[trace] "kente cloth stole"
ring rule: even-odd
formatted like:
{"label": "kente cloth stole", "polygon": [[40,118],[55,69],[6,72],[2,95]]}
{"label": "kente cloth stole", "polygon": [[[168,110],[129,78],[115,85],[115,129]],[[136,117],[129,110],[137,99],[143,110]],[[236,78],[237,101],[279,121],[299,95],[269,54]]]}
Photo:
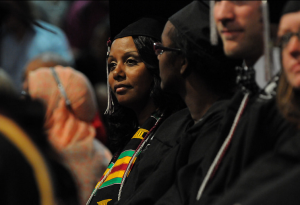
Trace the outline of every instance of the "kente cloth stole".
{"label": "kente cloth stole", "polygon": [[[120,184],[128,165],[131,159],[134,154],[136,149],[141,142],[149,131],[149,130],[142,128],[140,128],[131,139],[126,148],[119,156],[115,162],[111,162],[100,180],[97,185],[100,189],[104,188],[113,184]],[[106,178],[103,183],[99,187],[99,183],[101,182],[104,177],[106,177]],[[110,172],[108,175],[106,173]]]}
{"label": "kente cloth stole", "polygon": [[[158,116],[155,112],[155,114],[148,118],[144,124],[138,129],[131,139],[125,146],[123,150],[117,154],[116,154],[98,183],[95,188],[87,204],[96,205],[105,203],[112,204],[116,202],[122,181],[123,180],[129,175],[134,163],[139,153],[136,153],[146,138],[151,137],[152,133],[153,134],[162,118],[161,114]],[[127,174],[125,177],[125,171],[129,168]],[[132,161],[130,167],[129,167],[130,161]],[[135,159],[131,159],[134,155]]]}

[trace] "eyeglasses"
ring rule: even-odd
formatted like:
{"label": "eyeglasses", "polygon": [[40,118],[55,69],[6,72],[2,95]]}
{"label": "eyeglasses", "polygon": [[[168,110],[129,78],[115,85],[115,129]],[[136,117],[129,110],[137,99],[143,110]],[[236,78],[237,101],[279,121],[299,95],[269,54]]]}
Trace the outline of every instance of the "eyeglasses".
{"label": "eyeglasses", "polygon": [[69,110],[69,111],[73,113],[73,109],[72,109],[70,100],[68,98],[64,88],[54,68],[55,67],[51,67],[50,69],[55,80],[58,86],[58,88],[60,92],[65,99],[66,106]]}
{"label": "eyeglasses", "polygon": [[169,51],[181,52],[181,49],[175,48],[171,48],[162,46],[162,44],[160,43],[155,43],[153,44],[153,48],[154,50],[156,55],[160,55],[164,53],[162,52]]}
{"label": "eyeglasses", "polygon": [[279,38],[279,42],[281,47],[284,48],[287,46],[290,40],[293,36],[297,36],[298,40],[300,40],[300,31],[296,32],[298,33],[293,33],[291,32],[287,33]]}

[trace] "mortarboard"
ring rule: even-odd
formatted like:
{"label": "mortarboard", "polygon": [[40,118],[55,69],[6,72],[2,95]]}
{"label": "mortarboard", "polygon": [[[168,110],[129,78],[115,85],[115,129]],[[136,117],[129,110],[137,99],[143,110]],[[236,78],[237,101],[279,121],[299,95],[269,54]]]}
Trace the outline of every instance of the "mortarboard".
{"label": "mortarboard", "polygon": [[205,50],[209,56],[210,55],[223,53],[223,49],[222,45],[218,45],[212,46],[210,43],[210,36],[209,13],[209,4],[204,1],[194,1],[170,17],[169,20],[179,32],[187,38],[187,40],[191,42],[201,50]]}
{"label": "mortarboard", "polygon": [[285,6],[282,12],[282,13],[281,17],[282,16],[288,13],[291,13],[300,11],[300,2],[298,1],[288,1]]}
{"label": "mortarboard", "polygon": [[145,36],[153,38],[157,40],[161,40],[161,35],[165,25],[166,21],[167,20],[163,18],[151,17],[146,17],[140,19],[124,28],[120,33],[116,35],[114,39],[121,38],[128,36]]}

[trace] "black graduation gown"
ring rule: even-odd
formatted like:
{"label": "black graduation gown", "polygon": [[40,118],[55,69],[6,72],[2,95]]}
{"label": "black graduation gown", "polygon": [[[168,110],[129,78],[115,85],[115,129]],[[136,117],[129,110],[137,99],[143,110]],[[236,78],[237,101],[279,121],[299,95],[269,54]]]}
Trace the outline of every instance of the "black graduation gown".
{"label": "black graduation gown", "polygon": [[114,204],[124,204],[129,198],[133,196],[137,196],[136,192],[140,189],[140,187],[152,174],[167,155],[179,142],[180,138],[183,134],[193,122],[193,121],[189,113],[188,109],[184,109],[175,113],[166,119],[160,126],[155,133],[153,137],[141,152],[136,161],[129,175],[126,179],[122,192],[122,195],[120,201]]}
{"label": "black graduation gown", "polygon": [[282,144],[275,152],[267,155],[258,161],[246,171],[225,196],[218,200],[216,204],[232,204],[236,203],[247,204],[263,204],[267,205],[276,204],[299,204],[300,198],[299,192],[300,180],[300,133],[297,133],[294,137],[290,138],[287,142]]}
{"label": "black graduation gown", "polygon": [[122,204],[131,196],[135,193],[144,182],[144,181],[148,179],[161,162],[173,148],[179,143],[180,139],[183,134],[193,122],[188,109],[184,109],[175,113],[166,119],[160,126],[156,132],[154,136],[141,152],[137,159],[131,172],[127,178],[123,188],[122,195],[121,199],[118,204]]}
{"label": "black graduation gown", "polygon": [[[247,193],[247,199],[242,202],[243,205],[287,205],[285,204],[292,205],[298,205],[300,201],[299,191],[300,179],[300,167],[299,165],[293,169],[289,172],[283,175],[277,179],[265,185],[254,191],[254,193]],[[225,204],[229,202],[225,199]]]}
{"label": "black graduation gown", "polygon": [[252,193],[248,195],[248,199],[241,204],[246,205],[299,205],[300,201],[299,191],[300,181],[300,166],[297,166],[289,172],[285,174],[278,179],[273,181],[258,189],[252,194]]}
{"label": "black graduation gown", "polygon": [[[231,143],[220,164],[217,170],[207,185],[199,201],[195,200],[201,184],[209,168],[217,153],[228,134],[237,111],[244,95],[242,92],[238,92],[232,99],[221,123],[221,127],[214,142],[207,151],[204,158],[199,158],[197,154],[190,152],[189,163],[179,170],[176,181],[171,188],[156,204],[211,204],[225,193],[248,167],[255,161],[265,154],[274,150],[282,143],[286,141],[289,137],[294,135],[295,131],[294,127],[285,121],[279,113],[276,107],[276,103],[274,99],[269,100],[265,100],[254,95],[250,98],[233,136]],[[194,143],[190,150],[197,150],[198,143]]]}
{"label": "black graduation gown", "polygon": [[[194,155],[201,157],[205,156],[206,152],[216,138],[220,124],[227,106],[228,101],[225,100],[214,103],[212,106],[200,121],[195,124],[191,118],[188,110],[186,109],[173,115],[168,122],[166,120],[165,126],[158,130],[155,137],[158,142],[166,144],[173,144],[174,146],[169,148],[169,150],[157,164],[156,169],[152,169],[153,173],[146,172],[148,176],[144,176],[142,171],[138,174],[146,179],[144,183],[137,187],[134,193],[131,197],[121,198],[120,204],[154,204],[170,187],[173,183],[175,179],[177,171],[185,164],[187,163],[188,156],[190,152]],[[146,151],[140,162],[140,165],[138,169],[143,170],[147,170],[147,163],[151,163],[152,158],[151,157],[155,152],[162,153],[162,150],[160,146],[154,147]],[[193,143],[197,143],[196,149],[189,151]],[[180,140],[179,143],[175,143],[175,139]],[[130,181],[128,181],[127,186],[131,185]]]}
{"label": "black graduation gown", "polygon": [[[127,180],[127,177],[132,175],[133,168],[135,170],[135,165],[136,159],[132,159],[133,157],[135,158],[135,154],[138,150],[147,135],[150,139],[153,134],[155,135],[156,131],[163,119],[160,113],[158,116],[155,112],[144,122],[134,134],[127,144],[123,147],[121,151],[115,154],[115,155],[109,164],[107,169],[98,183],[89,200],[88,201],[88,205],[105,204],[113,204],[117,202],[119,197],[119,192],[123,193],[124,187],[122,184],[123,179]],[[131,168],[127,175],[125,175],[128,167]],[[131,160],[135,161],[133,165],[129,165]]]}

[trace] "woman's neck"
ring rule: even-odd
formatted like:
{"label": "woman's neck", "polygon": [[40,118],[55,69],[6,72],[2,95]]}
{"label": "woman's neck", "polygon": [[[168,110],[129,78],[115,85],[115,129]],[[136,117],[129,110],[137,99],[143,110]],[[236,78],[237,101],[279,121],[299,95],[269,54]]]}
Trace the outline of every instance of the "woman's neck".
{"label": "woman's neck", "polygon": [[139,125],[141,125],[145,123],[145,122],[157,108],[157,105],[156,107],[152,98],[150,98],[144,105],[144,106],[132,108],[134,111],[136,115]]}

